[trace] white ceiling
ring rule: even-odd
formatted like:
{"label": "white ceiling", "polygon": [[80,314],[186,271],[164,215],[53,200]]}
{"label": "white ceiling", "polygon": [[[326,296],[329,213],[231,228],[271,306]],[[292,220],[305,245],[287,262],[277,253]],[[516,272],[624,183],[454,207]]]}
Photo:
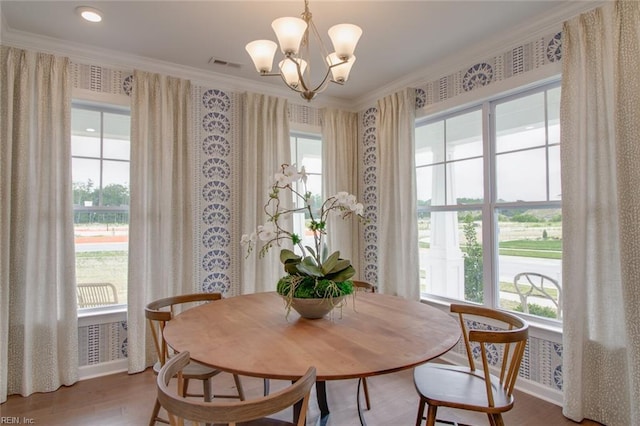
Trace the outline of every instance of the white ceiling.
{"label": "white ceiling", "polygon": [[[3,22],[3,34],[31,33],[61,40],[66,44],[78,48],[86,45],[180,65],[212,73],[259,81],[263,84],[283,85],[279,78],[258,76],[244,47],[246,43],[259,38],[275,39],[270,24],[273,19],[283,16],[298,16],[304,8],[304,1],[60,1],[2,1],[0,6]],[[541,0],[465,1],[451,0],[433,1],[336,1],[310,0],[310,7],[314,20],[329,50],[331,45],[325,30],[336,23],[347,22],[359,25],[364,31],[356,51],[357,59],[348,82],[344,86],[332,85],[325,94],[340,100],[355,101],[420,69],[431,67],[444,58],[502,34],[511,33],[549,16],[560,16],[562,11],[589,8],[590,1]],[[103,12],[104,20],[97,24],[86,23],[74,11],[79,5],[94,6]],[[239,64],[239,68],[208,63],[212,58]],[[320,53],[311,58],[319,65]],[[504,39],[504,45],[509,46],[509,39]],[[314,82],[321,78],[314,74]]]}

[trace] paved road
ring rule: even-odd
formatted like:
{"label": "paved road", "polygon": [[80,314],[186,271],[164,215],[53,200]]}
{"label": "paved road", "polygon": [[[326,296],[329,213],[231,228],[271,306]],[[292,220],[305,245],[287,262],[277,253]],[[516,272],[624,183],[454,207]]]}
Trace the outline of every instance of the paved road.
{"label": "paved road", "polygon": [[557,259],[544,259],[527,257],[513,256],[507,256],[501,255],[499,258],[499,276],[501,281],[511,282],[516,274],[523,272],[536,272],[550,277],[561,283],[562,279],[562,271],[561,260]]}

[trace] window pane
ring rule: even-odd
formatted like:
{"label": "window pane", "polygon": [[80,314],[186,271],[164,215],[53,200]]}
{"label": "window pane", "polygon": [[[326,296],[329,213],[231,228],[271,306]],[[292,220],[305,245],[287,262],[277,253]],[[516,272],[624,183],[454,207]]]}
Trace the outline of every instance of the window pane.
{"label": "window pane", "polygon": [[560,113],[560,99],[561,91],[560,87],[555,88],[547,91],[547,97],[548,133],[548,143],[553,144],[560,143],[560,121],[559,117]]}
{"label": "window pane", "polygon": [[296,163],[299,170],[303,165],[307,173],[322,174],[322,164],[321,160],[322,152],[322,147],[319,138],[313,138],[297,137],[297,156]]}
{"label": "window pane", "polygon": [[549,148],[549,200],[561,200],[561,183],[560,148],[559,146],[554,146]]}
{"label": "window pane", "polygon": [[89,157],[100,157],[100,137],[80,136],[75,135],[71,137],[72,155],[76,156]]}
{"label": "window pane", "polygon": [[482,216],[480,211],[459,212],[453,211],[445,212],[432,212],[428,215],[420,214],[418,219],[419,239],[420,283],[421,291],[444,297],[481,303],[483,302],[483,265],[482,260],[483,254],[481,237],[482,233]]}
{"label": "window pane", "polygon": [[441,165],[422,167],[416,170],[417,194],[418,205],[430,206],[433,205],[444,205],[445,201],[444,164],[439,164]]}
{"label": "window pane", "polygon": [[128,160],[130,159],[130,119],[128,115],[104,113],[104,150],[103,154],[105,158]]}
{"label": "window pane", "polygon": [[448,179],[447,204],[460,204],[481,203],[483,199],[483,161],[481,157],[476,159],[459,161],[447,163]]}
{"label": "window pane", "polygon": [[[323,203],[322,186],[322,140],[318,137],[307,137],[294,135],[290,137],[292,153],[292,160],[297,165],[298,169],[304,166],[307,174],[307,180],[306,185],[301,181],[296,182],[296,190],[303,195],[307,191],[311,193],[311,208],[315,217],[318,217],[318,212]],[[313,236],[308,230],[305,223],[310,219],[308,211],[293,214],[293,227],[295,233],[301,237],[303,245],[313,246],[315,242]],[[303,202],[299,197],[295,197],[295,202],[297,207],[303,207]],[[293,249],[300,254],[297,245]]]}
{"label": "window pane", "polygon": [[420,166],[443,162],[445,158],[444,155],[445,144],[444,121],[437,122],[420,126],[415,129],[416,162],[416,166]]}
{"label": "window pane", "polygon": [[547,199],[546,182],[546,165],[545,148],[536,149],[505,154],[496,156],[497,194],[497,201],[502,202],[529,201],[539,201]]}
{"label": "window pane", "polygon": [[78,109],[73,108],[71,118],[71,128],[72,156],[100,157],[100,136],[101,120],[99,111],[94,111]]}
{"label": "window pane", "polygon": [[97,205],[98,199],[98,193],[100,185],[100,160],[95,159],[72,158],[72,178],[74,205],[86,206]]}
{"label": "window pane", "polygon": [[446,134],[447,160],[454,160],[482,156],[482,117],[481,110],[477,110],[469,113],[453,117],[446,120]]}
{"label": "window pane", "polygon": [[322,191],[322,179],[321,175],[308,175],[307,177],[306,190],[311,193],[311,207],[314,214],[318,212],[323,202]]}
{"label": "window pane", "polygon": [[499,277],[500,291],[499,304],[500,308],[549,318],[558,319],[560,300],[562,272],[561,262],[562,254],[562,225],[560,209],[523,209],[503,209],[498,211],[499,245]]}
{"label": "window pane", "polygon": [[124,161],[114,161],[104,160],[103,163],[103,188],[108,185],[115,184],[123,185],[129,187],[129,173],[130,169],[129,164],[131,163]]}
{"label": "window pane", "polygon": [[540,92],[534,94],[499,104],[495,107],[496,139],[496,153],[544,145],[546,141],[544,92]]}

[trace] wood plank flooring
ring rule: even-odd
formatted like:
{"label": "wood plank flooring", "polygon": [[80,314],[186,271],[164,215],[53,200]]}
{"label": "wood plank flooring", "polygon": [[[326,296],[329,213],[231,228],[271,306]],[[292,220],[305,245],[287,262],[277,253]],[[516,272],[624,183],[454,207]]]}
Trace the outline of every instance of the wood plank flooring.
{"label": "wood plank flooring", "polygon": [[[121,373],[79,382],[69,387],[64,387],[54,392],[35,394],[28,397],[10,396],[7,402],[0,406],[0,418],[17,417],[24,424],[30,423],[41,426],[128,426],[143,426],[148,424],[150,414],[155,398],[155,374],[149,369],[142,373],[131,375]],[[364,413],[369,426],[395,426],[415,424],[419,399],[413,386],[412,370],[368,378],[372,409]],[[527,426],[557,426],[578,424],[563,417],[560,407],[522,393],[517,393],[515,407],[504,416],[506,425]],[[331,411],[329,426],[359,426],[355,397],[357,386],[357,380],[331,381],[327,384],[328,400]],[[439,418],[457,421],[473,425],[488,425],[487,417],[473,413],[441,409],[438,414]],[[261,396],[262,392],[262,379],[241,377],[248,398]],[[230,375],[224,374],[213,379],[215,392],[233,391],[233,381]],[[315,424],[319,414],[314,394],[307,424]],[[289,384],[283,381],[271,381],[272,392]],[[286,419],[292,418],[289,410],[276,416]],[[599,425],[594,422],[584,421],[582,425]]]}

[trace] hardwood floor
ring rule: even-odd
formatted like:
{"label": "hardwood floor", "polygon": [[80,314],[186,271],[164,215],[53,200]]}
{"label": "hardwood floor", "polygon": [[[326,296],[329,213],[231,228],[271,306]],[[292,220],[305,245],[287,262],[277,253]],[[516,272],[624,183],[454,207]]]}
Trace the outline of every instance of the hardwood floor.
{"label": "hardwood floor", "polygon": [[[42,426],[81,426],[124,425],[141,426],[148,424],[150,414],[155,398],[155,374],[149,369],[142,373],[131,375],[124,373],[83,381],[50,393],[35,394],[28,397],[10,396],[7,402],[0,406],[0,418],[18,417],[22,424],[30,423]],[[412,380],[412,370],[368,378],[372,409],[364,413],[369,426],[414,425],[419,401]],[[522,393],[517,393],[515,407],[504,416],[506,425],[529,426],[577,425],[562,415],[560,407]],[[329,405],[332,411],[329,421],[330,426],[354,426],[359,425],[355,399],[357,380],[332,381],[327,384]],[[438,417],[474,425],[488,425],[486,416],[465,412],[440,409]],[[262,392],[262,380],[243,376],[242,381],[248,398],[261,396]],[[216,393],[234,387],[231,375],[224,374],[213,379]],[[310,405],[310,413],[307,424],[315,424],[319,413],[314,396]],[[288,384],[283,381],[271,381],[272,392]],[[292,418],[289,410],[276,416],[286,419]],[[582,425],[599,425],[594,422],[586,421]]]}

